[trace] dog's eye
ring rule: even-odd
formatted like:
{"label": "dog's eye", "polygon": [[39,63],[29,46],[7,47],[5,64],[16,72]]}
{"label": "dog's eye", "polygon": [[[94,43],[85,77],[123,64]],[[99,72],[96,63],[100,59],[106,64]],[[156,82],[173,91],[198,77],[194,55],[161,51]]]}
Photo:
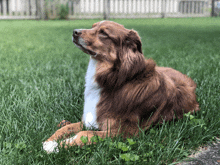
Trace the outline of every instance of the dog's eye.
{"label": "dog's eye", "polygon": [[108,37],[107,33],[103,30],[101,29],[99,32],[99,37]]}

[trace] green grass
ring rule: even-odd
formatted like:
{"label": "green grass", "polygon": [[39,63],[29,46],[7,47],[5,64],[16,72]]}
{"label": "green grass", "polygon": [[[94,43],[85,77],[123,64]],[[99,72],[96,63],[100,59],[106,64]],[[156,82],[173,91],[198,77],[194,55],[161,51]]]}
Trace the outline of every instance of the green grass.
{"label": "green grass", "polygon": [[141,132],[139,138],[135,137],[124,141],[120,138],[114,139],[99,140],[97,145],[86,146],[82,148],[72,147],[67,150],[61,149],[59,153],[48,154],[42,150],[42,142],[52,135],[57,129],[56,125],[64,119],[74,122],[80,121],[83,109],[84,78],[89,60],[89,56],[80,51],[71,41],[71,35],[74,28],[90,28],[92,24],[100,20],[49,21],[0,21],[0,164],[6,165],[15,164],[101,164],[146,164],[150,165],[165,164],[171,164],[174,160],[178,161],[190,154],[190,150],[214,140],[220,133],[220,22],[220,18],[184,18],[182,19],[148,19],[114,20],[128,28],[137,30],[142,39],[144,56],[154,58],[158,65],[172,67],[191,77],[197,84],[197,99],[200,105],[201,111],[194,115],[175,122],[170,122],[151,129],[145,134]]}

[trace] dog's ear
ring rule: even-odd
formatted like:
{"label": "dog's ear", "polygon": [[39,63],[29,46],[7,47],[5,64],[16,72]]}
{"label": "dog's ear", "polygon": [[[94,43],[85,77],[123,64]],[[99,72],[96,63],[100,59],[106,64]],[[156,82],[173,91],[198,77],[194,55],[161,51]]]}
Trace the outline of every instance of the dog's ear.
{"label": "dog's ear", "polygon": [[134,54],[136,51],[140,51],[138,52],[142,53],[142,45],[141,40],[137,32],[133,30],[130,30],[127,36],[126,37],[124,42],[124,46],[125,46],[133,50]]}
{"label": "dog's ear", "polygon": [[135,30],[130,30],[127,35],[122,42],[122,47],[118,53],[119,64],[119,73],[118,85],[124,83],[122,82],[128,81],[132,79],[139,74],[143,73],[146,69],[146,61],[142,53],[142,46],[140,38]]}

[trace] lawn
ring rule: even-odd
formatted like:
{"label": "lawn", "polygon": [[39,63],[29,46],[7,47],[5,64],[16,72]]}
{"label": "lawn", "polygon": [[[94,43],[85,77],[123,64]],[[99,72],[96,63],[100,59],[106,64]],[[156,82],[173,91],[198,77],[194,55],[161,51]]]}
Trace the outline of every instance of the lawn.
{"label": "lawn", "polygon": [[72,147],[67,150],[61,148],[59,153],[48,154],[42,150],[42,142],[52,135],[57,129],[57,124],[64,119],[74,122],[80,121],[83,110],[83,103],[84,79],[89,59],[89,56],[75,47],[71,40],[72,31],[76,28],[90,28],[92,24],[100,20],[49,21],[0,21],[0,120],[0,164],[6,165],[15,164],[82,164],[145,164],[150,165],[167,164],[184,159],[191,151],[199,146],[210,142],[220,135],[220,22],[220,18],[192,18],[166,19],[121,19],[113,21],[123,24],[126,28],[138,31],[143,43],[143,51],[146,58],[153,58],[159,66],[171,67],[191,77],[197,84],[197,97],[201,111],[194,115],[186,116],[182,119],[175,122],[171,122],[152,128],[145,134],[140,131],[140,136],[124,141],[120,138],[100,140],[96,145],[86,146],[82,148]]}

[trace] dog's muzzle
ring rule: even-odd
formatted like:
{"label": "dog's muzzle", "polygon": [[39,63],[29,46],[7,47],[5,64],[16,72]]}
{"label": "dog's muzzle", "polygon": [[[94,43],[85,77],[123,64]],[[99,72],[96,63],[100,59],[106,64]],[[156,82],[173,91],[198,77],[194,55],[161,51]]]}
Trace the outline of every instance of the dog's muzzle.
{"label": "dog's muzzle", "polygon": [[73,32],[72,39],[73,43],[84,52],[90,55],[95,56],[97,55],[97,53],[90,50],[86,48],[86,45],[81,36],[82,32],[82,30],[80,29],[75,29]]}

